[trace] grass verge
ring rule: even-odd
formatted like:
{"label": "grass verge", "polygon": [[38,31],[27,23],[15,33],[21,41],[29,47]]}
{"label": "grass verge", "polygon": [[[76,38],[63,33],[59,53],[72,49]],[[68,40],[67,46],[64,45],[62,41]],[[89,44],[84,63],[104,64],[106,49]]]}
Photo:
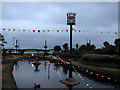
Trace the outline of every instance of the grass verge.
{"label": "grass verge", "polygon": [[86,54],[82,56],[81,59],[86,62],[97,62],[100,63],[98,62],[107,63],[120,63],[120,57],[117,55],[107,55],[93,54]]}
{"label": "grass verge", "polygon": [[13,73],[12,75],[13,65],[15,64],[11,63],[6,63],[8,64],[2,64],[2,88],[16,88],[17,90],[16,84],[14,80]]}

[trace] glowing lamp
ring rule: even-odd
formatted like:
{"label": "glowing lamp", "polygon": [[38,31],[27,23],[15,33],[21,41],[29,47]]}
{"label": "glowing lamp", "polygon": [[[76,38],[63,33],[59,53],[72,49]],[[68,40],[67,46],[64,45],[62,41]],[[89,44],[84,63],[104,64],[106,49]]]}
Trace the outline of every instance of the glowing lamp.
{"label": "glowing lamp", "polygon": [[104,78],[104,76],[101,77]]}
{"label": "glowing lamp", "polygon": [[88,86],[89,86],[88,82],[87,85]]}
{"label": "glowing lamp", "polygon": [[92,86],[89,87],[92,88]]}
{"label": "glowing lamp", "polygon": [[88,70],[85,71],[88,72]]}

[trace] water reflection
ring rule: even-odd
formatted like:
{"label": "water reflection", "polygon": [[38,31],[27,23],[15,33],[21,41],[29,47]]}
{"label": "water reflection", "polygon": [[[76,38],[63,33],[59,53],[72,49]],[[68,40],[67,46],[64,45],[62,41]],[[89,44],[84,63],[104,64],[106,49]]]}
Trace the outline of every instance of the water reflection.
{"label": "water reflection", "polygon": [[32,61],[29,61],[29,65],[30,63]]}
{"label": "water reflection", "polygon": [[50,80],[50,63],[48,61],[48,80]]}
{"label": "water reflection", "polygon": [[[41,62],[41,64],[35,63],[36,62],[20,61],[14,65],[13,74],[14,78],[16,82],[17,87],[20,88],[32,88],[34,84],[34,83],[41,84],[42,87],[40,88],[69,88],[67,89],[72,90],[72,88],[91,88],[89,87],[98,88],[110,88],[112,87],[113,89],[113,86],[104,84],[102,83],[97,82],[87,78],[79,73],[77,73],[73,72],[73,75],[76,80],[80,82],[80,84],[75,86],[68,86],[59,82],[61,81],[59,80],[67,78],[69,75],[69,74],[66,68],[62,67],[63,66],[53,64],[48,61],[41,61],[39,63]],[[34,71],[36,72],[37,70],[37,73],[34,73]],[[16,69],[17,67],[17,71]],[[33,64],[34,63],[36,64]],[[54,70],[55,69],[57,70]]]}
{"label": "water reflection", "polygon": [[68,73],[68,69],[67,68],[63,68],[63,73],[66,74]]}
{"label": "water reflection", "polygon": [[36,61],[32,63],[35,67],[35,70],[33,71],[38,72],[40,71],[38,68],[41,63],[38,61]]}
{"label": "water reflection", "polygon": [[69,90],[73,90],[72,89],[73,86],[68,86],[69,88]]}
{"label": "water reflection", "polygon": [[46,71],[46,66],[47,68],[46,64],[47,64],[45,59],[44,66]]}
{"label": "water reflection", "polygon": [[19,61],[15,61],[17,62],[14,62],[15,67],[16,66],[15,70],[17,71],[18,68],[19,70]]}

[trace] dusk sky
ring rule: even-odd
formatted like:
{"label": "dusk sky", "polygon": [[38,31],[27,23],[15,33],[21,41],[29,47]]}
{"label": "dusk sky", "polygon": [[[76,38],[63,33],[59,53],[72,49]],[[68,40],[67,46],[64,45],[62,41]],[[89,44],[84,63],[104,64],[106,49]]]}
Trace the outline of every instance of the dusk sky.
{"label": "dusk sky", "polygon": [[[107,40],[110,44],[114,44],[114,40],[119,36],[113,33],[118,31],[118,3],[116,2],[3,2],[2,5],[2,28],[3,28],[7,29],[1,33],[4,35],[7,42],[6,48],[13,48],[13,39],[14,37],[19,40],[20,44],[20,48],[43,48],[44,46],[44,41],[47,40],[48,46],[48,48],[52,48],[56,45],[60,45],[62,46],[65,42],[69,44],[69,33],[65,32],[65,30],[69,30],[69,26],[67,25],[66,24],[66,17],[67,19],[66,13],[69,12],[75,12],[76,14],[76,25],[72,26],[78,31],[74,32],[73,30],[73,48],[77,42],[79,46],[86,43],[87,39],[92,41],[92,45],[93,44],[98,48],[103,46],[103,42]],[[42,30],[51,30],[50,32],[44,32],[39,33],[37,32],[33,33],[32,30],[37,30],[39,29]],[[52,32],[52,30],[60,30],[64,30],[64,32]],[[97,31],[100,32],[111,32],[110,34],[106,33],[100,34],[101,33],[96,33]],[[80,32],[79,34],[78,30],[83,30],[88,31],[90,32]],[[16,29],[16,31],[12,31],[8,32],[8,29]],[[26,30],[25,32],[22,31],[22,30],[24,29]],[[28,30],[31,30],[31,32],[27,31]],[[19,31],[18,32],[19,28],[21,31]]]}

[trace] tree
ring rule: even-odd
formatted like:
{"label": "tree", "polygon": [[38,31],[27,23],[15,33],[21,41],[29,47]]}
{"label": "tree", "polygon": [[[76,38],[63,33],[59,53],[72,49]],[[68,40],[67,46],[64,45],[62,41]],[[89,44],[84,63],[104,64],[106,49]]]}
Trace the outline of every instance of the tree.
{"label": "tree", "polygon": [[96,48],[95,45],[90,45],[90,50],[94,50]]}
{"label": "tree", "polygon": [[86,49],[86,45],[81,45],[79,49],[81,51],[85,51]]}
{"label": "tree", "polygon": [[103,43],[104,47],[107,48],[111,45],[106,41],[104,42]]}
{"label": "tree", "polygon": [[116,51],[117,51],[120,57],[120,37],[119,39],[115,39],[114,43],[116,47]]}
{"label": "tree", "polygon": [[76,44],[76,49],[77,51],[79,46],[77,42]]}
{"label": "tree", "polygon": [[115,39],[114,43],[118,48],[120,41],[120,39]]}
{"label": "tree", "polygon": [[117,54],[117,51],[115,46],[110,45],[108,48],[102,48],[101,50],[101,54],[105,54],[112,55]]}
{"label": "tree", "polygon": [[66,42],[63,46],[64,50],[67,51],[68,51],[68,44]]}
{"label": "tree", "polygon": [[53,50],[58,52],[62,50],[60,46],[56,46],[53,48],[55,49]]}

